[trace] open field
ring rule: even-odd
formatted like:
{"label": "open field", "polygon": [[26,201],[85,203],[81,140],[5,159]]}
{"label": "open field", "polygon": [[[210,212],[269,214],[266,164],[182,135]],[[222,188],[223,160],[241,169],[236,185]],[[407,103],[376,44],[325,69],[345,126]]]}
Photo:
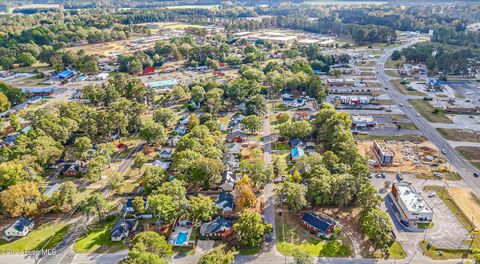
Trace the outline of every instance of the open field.
{"label": "open field", "polygon": [[413,100],[409,100],[410,104],[414,107],[416,111],[426,118],[429,122],[438,123],[449,123],[449,124],[453,123],[451,119],[444,113],[440,112],[436,113],[433,113],[434,109],[433,105],[431,104],[427,101],[420,99],[415,99]]}
{"label": "open field", "polygon": [[411,135],[393,136],[389,136],[371,135],[367,135],[357,134],[359,135],[354,135],[354,139],[357,140],[389,140],[408,141],[427,141],[425,140],[427,139],[422,136],[416,135]]}
{"label": "open field", "polygon": [[471,217],[471,222],[476,228],[480,228],[480,200],[473,193],[462,188],[449,188],[448,193],[459,207],[462,212],[468,212],[468,217]]}
{"label": "open field", "polygon": [[450,129],[438,128],[437,130],[445,139],[455,141],[475,142],[479,142],[480,140],[480,133],[473,131],[467,131],[460,129]]}
{"label": "open field", "polygon": [[461,147],[456,147],[456,150],[468,161],[474,166],[480,169],[480,147],[476,147],[460,146]]}
{"label": "open field", "polygon": [[218,8],[218,5],[179,5],[177,6],[168,6],[165,8],[170,9],[214,9]]}
{"label": "open field", "polygon": [[401,82],[403,81],[400,79],[396,79],[398,80],[391,80],[391,84],[401,93],[406,95],[421,96],[426,96],[426,94],[422,92],[415,90],[408,90],[408,88],[407,84],[402,84]]}
{"label": "open field", "polygon": [[74,243],[73,248],[74,252],[79,253],[101,253],[114,252],[120,250],[124,248],[123,242],[115,242],[110,240],[110,228],[114,225],[115,221],[109,221],[104,223],[96,225],[93,230],[88,232],[88,234],[82,236]]}
{"label": "open field", "polygon": [[387,70],[385,71],[388,76],[396,77],[400,77],[400,72],[399,74],[398,70]]}
{"label": "open field", "polygon": [[[441,172],[443,177],[442,179],[446,180],[457,181],[461,180],[461,176],[456,172],[450,171],[446,171],[448,172]],[[415,177],[419,179],[426,179],[435,180],[439,180],[439,178],[434,175],[433,172],[428,173],[416,174],[415,173]]]}
{"label": "open field", "polygon": [[[425,241],[421,242],[421,247],[424,255],[428,257],[429,258],[436,260],[441,260],[456,259],[467,258],[469,257],[469,253],[464,249],[460,249],[456,248],[452,249],[447,249],[439,248],[434,245],[430,247],[428,245],[428,241]],[[439,251],[441,251],[441,254],[439,254]]]}
{"label": "open field", "polygon": [[[463,195],[460,191],[452,191],[457,196],[455,197],[452,196],[449,188],[445,188],[441,186],[425,186],[423,190],[427,192],[431,191],[435,191],[438,197],[442,199],[442,200],[448,207],[451,211],[457,218],[462,225],[468,230],[472,230],[474,227],[471,220],[471,216],[470,212],[467,214],[463,212],[459,204],[459,198]],[[467,207],[475,207],[477,206],[469,205]],[[479,214],[480,212],[476,212],[475,214]],[[466,206],[461,207],[466,208]]]}
{"label": "open field", "polygon": [[0,241],[0,253],[8,252],[8,250],[26,250],[24,251],[33,250],[48,249],[52,248],[58,244],[61,240],[68,230],[69,226],[67,223],[59,222],[52,222],[54,221],[42,224],[36,228],[25,237],[15,240],[11,242],[7,242],[3,240]]}

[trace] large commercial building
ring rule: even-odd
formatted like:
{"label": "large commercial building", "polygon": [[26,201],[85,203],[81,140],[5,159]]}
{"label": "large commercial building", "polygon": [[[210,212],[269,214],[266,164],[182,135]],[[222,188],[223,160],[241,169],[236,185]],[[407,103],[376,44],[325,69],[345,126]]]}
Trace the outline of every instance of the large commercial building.
{"label": "large commercial building", "polygon": [[393,183],[390,195],[398,211],[401,222],[406,225],[413,225],[419,223],[430,223],[433,218],[433,210],[417,192],[413,186],[409,183],[399,182],[401,183]]}

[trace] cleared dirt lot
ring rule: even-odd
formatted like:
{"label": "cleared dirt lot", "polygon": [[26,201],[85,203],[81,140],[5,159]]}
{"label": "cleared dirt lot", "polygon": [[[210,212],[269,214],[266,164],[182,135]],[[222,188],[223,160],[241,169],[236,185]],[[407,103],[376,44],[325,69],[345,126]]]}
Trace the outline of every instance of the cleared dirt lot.
{"label": "cleared dirt lot", "polygon": [[480,202],[478,198],[471,192],[461,188],[447,188],[448,192],[461,211],[465,213],[466,215],[476,228],[480,228]]}
{"label": "cleared dirt lot", "polygon": [[[385,141],[394,153],[394,163],[390,166],[376,166],[372,168],[373,171],[392,172],[412,173],[417,174],[430,174],[433,169],[445,168],[444,160],[437,148],[431,143],[427,141],[421,142],[399,141]],[[357,144],[360,154],[361,154],[373,160],[377,160],[377,158],[373,151],[373,147],[374,141],[370,140],[358,140]],[[441,166],[435,167],[431,166],[432,161],[433,162]]]}

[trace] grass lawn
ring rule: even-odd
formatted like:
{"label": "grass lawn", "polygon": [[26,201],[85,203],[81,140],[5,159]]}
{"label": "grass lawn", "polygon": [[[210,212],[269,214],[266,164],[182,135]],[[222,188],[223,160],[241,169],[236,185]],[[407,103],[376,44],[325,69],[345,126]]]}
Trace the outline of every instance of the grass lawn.
{"label": "grass lawn", "polygon": [[456,216],[459,221],[466,229],[466,230],[470,230],[474,227],[473,226],[470,220],[455,202],[449,194],[447,190],[444,190],[444,188],[440,186],[425,186],[423,190],[427,192],[431,191],[435,191],[437,196],[442,199],[443,202],[448,206],[452,213]]}
{"label": "grass lawn", "polygon": [[418,128],[412,123],[398,123],[396,124],[401,126],[401,129],[410,130],[418,130]]}
{"label": "grass lawn", "polygon": [[[441,172],[444,180],[457,181],[461,180],[461,176],[456,172],[449,171],[447,172]],[[421,179],[439,180],[439,178],[434,175],[433,176],[433,172],[432,172],[425,174],[426,173],[420,174],[415,174],[416,178]]]}
{"label": "grass lawn", "polygon": [[88,232],[88,234],[82,236],[74,243],[73,247],[74,253],[101,253],[114,252],[120,250],[124,248],[123,242],[115,242],[110,240],[110,229],[114,224],[116,220],[112,220],[95,226],[95,230]]}
{"label": "grass lawn", "polygon": [[400,72],[399,74],[398,70],[387,70],[385,71],[388,76],[396,77],[400,77]]}
{"label": "grass lawn", "polygon": [[462,155],[462,156],[474,166],[480,169],[480,147],[475,147],[462,146],[454,148]]}
{"label": "grass lawn", "polygon": [[388,249],[388,255],[383,258],[390,259],[404,259],[407,255],[403,248],[403,247],[400,242],[396,241],[394,241],[390,247]]}
{"label": "grass lawn", "polygon": [[450,129],[438,128],[437,130],[445,139],[455,141],[475,142],[479,142],[480,137],[480,133],[473,131],[467,131],[460,129]]}
{"label": "grass lawn", "polygon": [[238,252],[239,255],[254,255],[260,252],[262,248],[261,246],[257,246],[255,247],[241,248]]}
{"label": "grass lawn", "polygon": [[404,62],[404,60],[402,59],[395,61],[393,61],[389,59],[385,64],[385,68],[396,69],[397,67],[397,65],[402,65]]}
{"label": "grass lawn", "polygon": [[391,105],[395,104],[393,100],[389,99],[375,99],[371,102],[374,104],[385,105]]}
{"label": "grass lawn", "polygon": [[418,223],[417,226],[418,228],[423,229],[429,229],[433,227],[433,223]]}
{"label": "grass lawn", "polygon": [[273,142],[272,146],[272,150],[282,150],[289,151],[291,149],[289,145],[284,143],[277,142]]}
{"label": "grass lawn", "polygon": [[466,258],[470,257],[467,251],[468,250],[455,248],[456,249],[442,249],[438,248],[434,245],[430,247],[428,245],[428,241],[425,241],[421,242],[421,247],[425,256],[435,260],[440,260],[455,259]]}
{"label": "grass lawn", "polygon": [[286,153],[274,153],[273,155],[273,159],[271,159],[275,162],[277,162],[277,166],[279,167],[280,175],[283,175],[288,174],[289,170],[294,166],[292,165],[288,166],[289,152],[284,152]]}
{"label": "grass lawn", "polygon": [[2,241],[0,247],[0,252],[4,252],[7,250],[39,250],[43,248],[48,249],[53,247],[57,245],[61,240],[67,232],[69,226],[65,223],[53,222],[49,222],[37,227],[25,237],[16,240],[11,242]]}
{"label": "grass lawn", "polygon": [[445,113],[433,113],[434,109],[433,105],[431,104],[427,101],[420,99],[416,99],[412,100],[409,100],[410,104],[414,107],[417,112],[426,118],[429,122],[438,123],[447,123],[449,124],[454,123],[449,119]]}
{"label": "grass lawn", "polygon": [[428,95],[424,93],[416,90],[408,90],[408,86],[405,84],[401,84],[402,80],[398,79],[399,80],[392,80],[391,83],[400,93],[407,95],[421,96],[425,96]]}
{"label": "grass lawn", "polygon": [[349,247],[345,245],[339,240],[322,240],[309,233],[309,231],[299,224],[297,217],[284,211],[282,216],[276,214],[275,221],[276,225],[277,249],[282,255],[292,256],[296,250],[307,252],[310,256],[315,257],[321,256],[328,257],[332,257],[351,256],[351,251]]}

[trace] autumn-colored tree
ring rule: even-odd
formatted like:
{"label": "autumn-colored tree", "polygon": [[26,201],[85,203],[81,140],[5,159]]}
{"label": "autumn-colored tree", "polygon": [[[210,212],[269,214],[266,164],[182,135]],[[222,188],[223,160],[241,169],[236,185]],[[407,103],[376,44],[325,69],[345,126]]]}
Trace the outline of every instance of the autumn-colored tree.
{"label": "autumn-colored tree", "polygon": [[256,197],[253,191],[253,187],[251,179],[248,176],[244,176],[236,183],[234,192],[235,192],[237,206],[243,210],[245,208],[255,208],[257,202]]}
{"label": "autumn-colored tree", "polygon": [[11,186],[7,189],[1,192],[0,196],[0,200],[4,210],[10,217],[29,216],[35,215],[37,213],[39,204],[42,200],[41,198],[41,194],[36,183],[32,182],[22,182]]}

